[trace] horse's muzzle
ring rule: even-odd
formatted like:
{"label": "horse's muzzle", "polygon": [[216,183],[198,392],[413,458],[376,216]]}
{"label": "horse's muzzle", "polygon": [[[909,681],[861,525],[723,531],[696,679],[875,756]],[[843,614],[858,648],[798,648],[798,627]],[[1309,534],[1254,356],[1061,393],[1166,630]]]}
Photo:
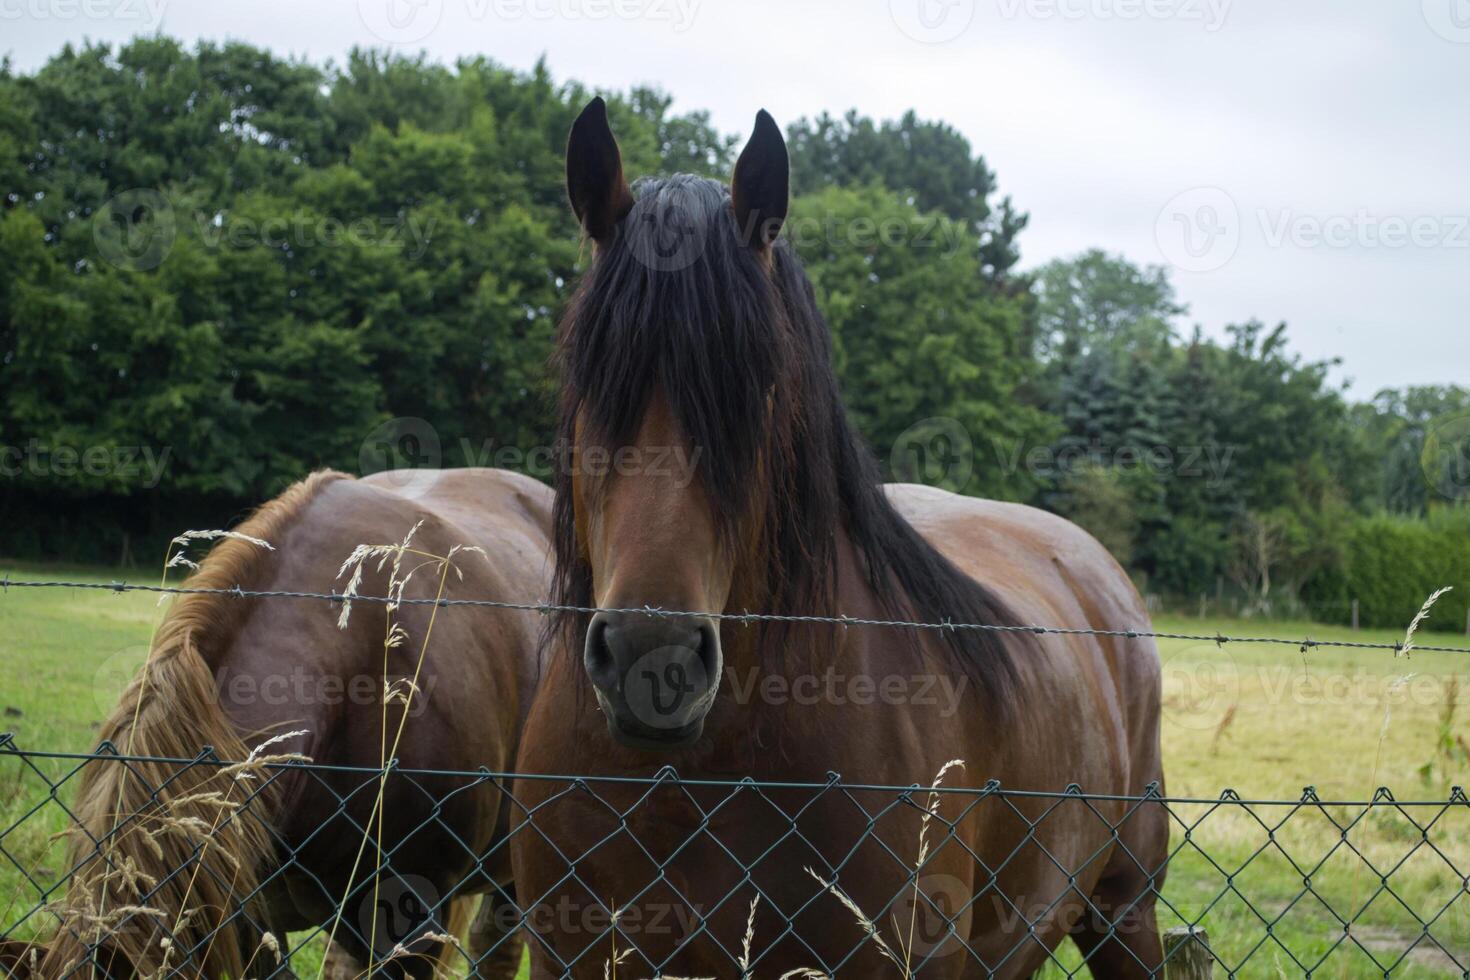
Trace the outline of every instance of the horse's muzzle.
{"label": "horse's muzzle", "polygon": [[722,662],[718,631],[711,619],[690,617],[662,618],[650,614],[601,612],[594,615],[587,630],[584,663],[614,739],[624,745],[651,750],[669,750],[685,747],[698,739],[718,688]]}

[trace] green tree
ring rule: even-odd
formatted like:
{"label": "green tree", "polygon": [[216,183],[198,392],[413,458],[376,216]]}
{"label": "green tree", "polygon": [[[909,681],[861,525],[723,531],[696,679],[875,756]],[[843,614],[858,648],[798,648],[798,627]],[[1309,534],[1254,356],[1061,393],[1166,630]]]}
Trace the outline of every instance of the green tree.
{"label": "green tree", "polygon": [[1015,210],[1008,197],[995,201],[997,178],[963,135],[945,123],[920,120],[912,110],[899,119],[877,122],[852,110],[839,119],[824,113],[815,119],[800,119],[787,129],[795,193],[810,194],[828,187],[876,184],[898,193],[921,212],[938,212],[968,227],[979,256],[978,272],[995,283],[1003,282],[1011,273],[1020,256],[1015,237],[1026,227],[1027,216]]}
{"label": "green tree", "polygon": [[819,301],[833,329],[837,366],[850,412],[856,424],[881,453],[888,453],[911,426],[936,417],[955,420],[974,445],[973,477],[952,490],[1025,499],[1035,488],[1027,473],[1002,466],[1004,447],[1045,443],[1052,430],[1044,413],[1021,403],[1016,394],[1028,375],[1022,341],[1024,314],[1021,300],[989,290],[982,276],[975,232],[966,224],[923,212],[894,192],[870,185],[858,188],[831,188],[796,199],[788,225],[812,277]]}

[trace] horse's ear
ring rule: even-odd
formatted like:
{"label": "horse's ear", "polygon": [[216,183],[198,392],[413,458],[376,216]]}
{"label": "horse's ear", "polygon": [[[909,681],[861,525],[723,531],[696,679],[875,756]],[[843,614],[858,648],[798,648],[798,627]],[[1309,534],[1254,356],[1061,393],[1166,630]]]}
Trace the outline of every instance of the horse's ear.
{"label": "horse's ear", "polygon": [[567,187],[571,204],[578,221],[593,240],[602,243],[610,239],[617,224],[633,207],[634,199],[623,172],[619,148],[609,125],[606,105],[602,97],[595,97],[584,109],[571,128],[567,150]]}
{"label": "horse's ear", "polygon": [[788,151],[779,127],[768,112],[761,110],[757,116],[753,134],[738,159],[732,181],[732,203],[740,233],[747,245],[760,249],[768,248],[776,239],[788,213],[790,169]]}

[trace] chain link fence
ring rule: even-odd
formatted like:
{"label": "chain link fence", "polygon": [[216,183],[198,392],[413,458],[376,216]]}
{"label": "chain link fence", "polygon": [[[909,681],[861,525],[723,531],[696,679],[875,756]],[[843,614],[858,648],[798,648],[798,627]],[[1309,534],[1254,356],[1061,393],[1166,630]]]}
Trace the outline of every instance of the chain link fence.
{"label": "chain link fence", "polygon": [[[723,977],[773,977],[795,959],[814,976],[995,976],[1074,921],[1057,921],[1069,903],[1105,938],[1136,927],[1136,903],[1104,909],[1068,885],[1090,864],[1051,857],[1049,825],[1095,826],[1109,848],[1123,823],[1150,809],[1165,812],[1171,829],[1167,862],[1145,871],[1166,937],[1164,974],[1195,977],[1201,956],[1224,976],[1470,976],[1470,800],[1456,787],[1445,799],[1405,801],[1382,789],[1369,800],[1327,800],[1308,787],[1296,800],[1188,799],[1150,792],[1138,798],[1016,791],[992,782],[976,788],[856,785],[835,775],[814,783],[687,780],[668,768],[644,780],[323,766],[300,760],[221,761],[207,748],[191,759],[144,759],[105,744],[87,755],[28,751],[7,734],[0,741],[0,961],[11,976],[123,976],[109,945],[125,933],[160,951],[153,976],[200,976],[210,947],[228,928],[243,946],[244,976],[514,975],[527,945],[552,976],[678,976],[694,950]],[[153,786],[149,806],[115,814],[107,834],[85,834],[74,806],[78,783],[97,766],[166,774],[165,782],[203,766],[218,787],[212,820],[172,821],[164,785]],[[250,891],[238,890],[225,839],[244,825],[266,833],[274,855]],[[147,869],[116,860],[118,842],[127,834],[184,837],[189,858],[173,866]],[[545,894],[528,894],[510,881],[509,849],[524,834],[556,859]],[[998,810],[1023,830],[1000,858],[966,843],[965,822]],[[1008,863],[1038,851],[1050,859],[1060,886],[1021,895],[1008,891]],[[487,840],[471,839],[455,816],[458,804],[489,793],[506,815]],[[422,796],[427,816],[405,824],[373,804],[406,792]],[[1048,955],[1042,976],[1089,975],[1080,955],[1069,942]],[[230,899],[219,907],[188,907],[189,894],[205,875]],[[860,839],[835,839],[823,830],[838,810],[859,820]],[[672,811],[682,814],[674,845],[653,843],[648,829]],[[46,960],[59,932],[76,937],[74,962]],[[570,813],[595,846],[575,850],[562,832]],[[857,889],[880,863],[892,894]],[[281,814],[308,812],[307,800],[325,816],[304,828]],[[701,905],[688,896],[691,860],[701,876],[697,894],[719,898]],[[208,929],[180,929],[182,919],[205,917]],[[998,924],[982,937],[970,927],[981,920]]]}

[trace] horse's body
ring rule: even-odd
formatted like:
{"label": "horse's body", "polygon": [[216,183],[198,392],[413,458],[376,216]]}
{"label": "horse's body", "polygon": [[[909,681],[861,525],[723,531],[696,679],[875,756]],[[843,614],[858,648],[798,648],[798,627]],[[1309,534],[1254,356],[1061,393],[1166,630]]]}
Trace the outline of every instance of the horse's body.
{"label": "horse's body", "polygon": [[[1058,792],[1077,782],[1089,793],[1139,797],[1162,778],[1158,738],[1158,658],[1152,641],[1090,636],[1045,637],[1020,665],[1024,703],[1033,706],[998,732],[942,646],[925,637],[921,661],[912,660],[886,628],[847,627],[833,662],[793,670],[786,680],[836,671],[840,702],[765,704],[753,679],[732,670],[699,744],[661,757],[612,742],[576,659],[554,658],[529,718],[517,771],[559,773],[575,758],[578,773],[648,777],[667,764],[689,779],[825,782],[830,770],[852,784],[923,785],[952,757],[966,761],[944,784],[977,787],[995,778],[1007,789]],[[638,950],[671,976],[729,976],[730,952],[741,949],[753,889],[741,885],[745,872],[715,841],[752,863],[753,879],[768,899],[757,909],[755,950],[763,975],[839,963],[864,941],[861,927],[833,898],[822,898],[795,916],[823,888],[802,869],[824,870],[846,860],[841,886],[871,916],[897,902],[903,928],[885,925],[890,946],[905,938],[913,899],[902,896],[908,872],[866,835],[869,815],[842,797],[795,791],[774,797],[787,813],[820,796],[797,824],[813,847],[793,840],[754,862],[790,825],[785,816],[749,793],[725,803],[726,789],[695,794],[711,821],[680,791],[663,792],[634,807],[643,790],[593,783],[595,792],[618,810],[631,808],[629,835],[577,862],[578,880],[607,889],[595,895],[556,883],[567,868],[546,842],[578,855],[617,828],[605,804],[579,793],[535,813],[536,833],[516,837],[521,901],[588,910],[616,904],[657,877],[634,837],[661,859],[692,840],[666,870],[674,889],[658,887],[636,903],[642,923],[660,920],[666,928],[627,930]],[[1005,862],[1026,834],[1008,806],[996,800],[973,808],[950,843],[938,823],[930,833],[936,854],[925,866],[918,932],[929,934],[915,965],[934,949],[922,977],[973,976],[979,963],[953,942],[944,946],[941,916],[981,895],[955,922],[957,932],[997,976],[1028,976],[1069,931],[1085,944],[1096,910],[1135,921],[1118,929],[1143,963],[1155,936],[1148,873],[1162,867],[1167,831],[1162,808],[1142,809],[1125,822],[1117,845],[1108,837],[1127,809],[1123,803],[1064,804],[1039,823],[1034,837],[1064,868],[1079,871],[1075,885],[1032,844]],[[899,512],[965,572],[1004,595],[1024,621],[1105,629],[1145,622],[1145,610],[1125,573],[1095,540],[1061,518],[1024,506],[965,498],[922,486],[888,487]],[[575,929],[530,941],[538,977],[560,976],[597,935]],[[839,595],[842,612],[857,619],[888,615],[858,574],[849,546],[844,546]],[[917,856],[918,814],[902,808],[879,821],[874,833],[911,864]],[[870,943],[840,974],[873,978],[893,972]],[[1129,976],[1133,955],[1112,945],[1091,962],[1098,976]],[[717,909],[709,923],[723,950],[701,937],[666,962],[704,914]],[[558,783],[521,783],[517,795],[530,808],[564,788]],[[601,976],[606,943],[583,957],[572,976]],[[888,678],[901,678],[911,703],[885,703],[878,691]],[[786,915],[819,958],[791,938],[766,949],[784,930]],[[955,819],[971,797],[945,798],[939,816]],[[873,814],[892,802],[891,793],[858,796]],[[1055,801],[1011,801],[1034,818]],[[990,868],[1008,867],[995,886],[962,842]],[[1016,916],[1041,922],[1034,942]],[[872,694],[850,682],[870,678]]]}
{"label": "horse's body", "polygon": [[[506,771],[512,764],[537,674],[535,614],[512,610],[461,606],[448,615],[428,605],[399,605],[391,615],[407,635],[385,653],[386,611],[381,603],[357,602],[342,630],[339,605],[313,599],[240,599],[212,594],[176,598],[160,629],[145,682],[136,679],[104,727],[104,737],[132,754],[193,757],[207,744],[223,759],[237,760],[275,735],[306,731],[265,748],[266,754],[299,753],[325,765],[378,769],[407,709],[406,723],[394,753],[401,768]],[[142,905],[159,909],[173,937],[173,967],[204,976],[263,972],[271,957],[259,948],[261,936],[331,924],[353,875],[358,888],[378,864],[373,842],[358,857],[377,793],[376,777],[286,770],[228,822],[193,800],[216,790],[239,802],[269,774],[241,783],[206,765],[187,769],[149,763],[138,766],[144,778],[122,781],[119,765],[94,766],[79,792],[77,810],[87,831],[99,837],[113,827],[113,812],[197,816],[217,831],[199,870],[167,835],[157,856],[128,821],[107,854],[114,863],[130,859],[166,886],[134,895],[114,881],[103,900],[89,846],[77,852],[84,865],[68,900],[72,908]],[[535,601],[546,589],[550,490],[528,478],[491,469],[382,474],[359,480],[323,472],[294,486],[235,530],[272,544],[270,551],[237,537],[220,542],[189,582],[194,587],[340,593],[339,567],[358,545],[395,544],[419,523],[399,575],[423,564],[402,593],[409,598],[434,598],[440,571],[428,558],[462,546],[447,577],[446,596]],[[414,944],[396,913],[433,910],[433,920],[413,927],[445,930],[449,901],[510,881],[507,860],[460,884],[470,867],[509,827],[508,801],[494,784],[393,778],[386,782],[381,838],[397,880],[378,879],[386,917],[374,910],[372,890],[343,907],[335,938],[356,961],[369,959],[363,932],[374,932],[379,961],[401,940]],[[160,957],[153,919],[140,917],[107,942],[113,972],[154,973]],[[62,975],[86,955],[67,920],[49,952],[45,974]],[[384,595],[389,573],[372,557],[357,593]],[[514,976],[518,956],[504,943],[503,955],[482,965],[481,976]],[[219,914],[263,883],[261,897],[212,936]],[[393,964],[416,974],[429,972],[424,955]],[[179,928],[179,904],[202,907]],[[155,807],[143,782],[162,788]],[[417,674],[417,688],[408,699],[407,682]]]}
{"label": "horse's body", "polygon": [[[523,780],[516,792],[535,819],[512,838],[518,895],[531,918],[535,977],[598,977],[623,953],[622,975],[734,976],[748,935],[755,974],[774,977],[803,968],[866,979],[894,973],[855,914],[827,886],[833,879],[919,977],[1028,976],[1071,934],[1098,978],[1150,976],[1162,960],[1153,907],[1168,844],[1164,811],[1153,803],[946,795],[926,832],[918,805],[894,805],[893,793],[822,789],[832,771],[851,784],[925,785],[952,759],[945,786],[979,788],[996,779],[1008,790],[1139,796],[1160,780],[1158,652],[1148,639],[776,623],[742,624],[707,614],[748,612],[1104,629],[1143,628],[1146,613],[1125,573],[1095,540],[1066,521],[1026,507],[971,499],[917,486],[880,487],[876,463],[848,428],[831,370],[828,332],[793,254],[775,237],[786,208],[786,152],[773,122],[763,113],[729,190],[684,176],[628,189],[602,105],[595,101],[574,127],[568,151],[569,194],[597,254],[562,327],[563,434],[575,452],[556,489],[557,598],[597,613],[563,613],[516,764],[519,772],[651,777],[667,764],[686,779],[814,783],[816,788],[659,787],[592,781],[574,786]],[[696,479],[681,481],[634,467],[611,475],[580,464],[581,455],[672,446],[700,459]],[[923,835],[929,852],[914,895],[910,877]],[[695,614],[673,618],[629,611],[652,606]],[[596,912],[620,910],[617,936]],[[676,264],[662,262],[673,246],[693,244]]]}

